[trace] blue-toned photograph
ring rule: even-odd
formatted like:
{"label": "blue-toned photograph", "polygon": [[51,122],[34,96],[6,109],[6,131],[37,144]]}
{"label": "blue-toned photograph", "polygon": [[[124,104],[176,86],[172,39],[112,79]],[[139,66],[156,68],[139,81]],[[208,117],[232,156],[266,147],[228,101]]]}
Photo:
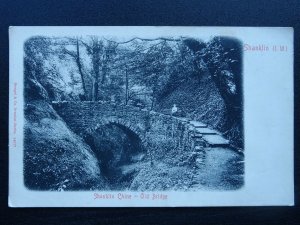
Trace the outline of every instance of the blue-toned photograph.
{"label": "blue-toned photograph", "polygon": [[166,36],[148,39],[142,36],[127,38],[104,36],[85,36],[31,36],[24,44],[24,184],[28,189],[39,191],[110,190],[123,191],[187,191],[210,190],[239,190],[244,184],[244,146],[242,66],[243,62],[243,44],[237,39],[219,36],[214,36],[207,40],[200,37]]}

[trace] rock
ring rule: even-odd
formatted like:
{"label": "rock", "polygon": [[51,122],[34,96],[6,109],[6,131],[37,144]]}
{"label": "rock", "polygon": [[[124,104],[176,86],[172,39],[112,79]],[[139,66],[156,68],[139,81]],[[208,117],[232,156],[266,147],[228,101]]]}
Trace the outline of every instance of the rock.
{"label": "rock", "polygon": [[86,190],[103,188],[107,185],[101,175],[98,161],[88,145],[83,142],[82,139],[72,132],[60,118],[53,109],[53,108],[44,101],[32,101],[29,103],[35,107],[30,107],[30,111],[25,111],[24,138],[24,178],[25,186],[32,190]]}
{"label": "rock", "polygon": [[47,91],[45,89],[37,80],[33,79],[27,78],[25,82],[25,89],[24,91],[26,100],[48,100],[49,98]]}
{"label": "rock", "polygon": [[207,128],[197,128],[194,130],[198,133],[203,134],[217,134],[217,131]]}
{"label": "rock", "polygon": [[189,123],[196,128],[206,128],[207,126],[207,125],[198,121],[190,121]]}
{"label": "rock", "polygon": [[229,145],[229,141],[224,138],[220,135],[204,135],[203,138],[210,146],[227,146]]}
{"label": "rock", "polygon": [[195,146],[195,151],[200,151],[204,148],[200,146]]}

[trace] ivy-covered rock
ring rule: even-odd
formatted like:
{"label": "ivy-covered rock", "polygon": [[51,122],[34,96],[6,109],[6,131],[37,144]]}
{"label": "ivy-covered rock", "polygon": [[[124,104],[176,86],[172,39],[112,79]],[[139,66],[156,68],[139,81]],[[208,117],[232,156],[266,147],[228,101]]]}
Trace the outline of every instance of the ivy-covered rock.
{"label": "ivy-covered rock", "polygon": [[84,143],[82,139],[71,131],[46,101],[31,101],[30,104],[25,105],[25,119],[24,130],[25,134],[24,147],[24,181],[27,188],[37,190],[83,190],[102,189],[106,187],[106,181],[102,178],[100,168],[98,161],[88,145]]}

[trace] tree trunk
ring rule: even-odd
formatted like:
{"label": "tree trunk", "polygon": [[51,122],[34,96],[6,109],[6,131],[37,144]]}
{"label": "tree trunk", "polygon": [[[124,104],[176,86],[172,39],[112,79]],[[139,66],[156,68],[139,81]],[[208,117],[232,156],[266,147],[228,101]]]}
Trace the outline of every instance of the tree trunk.
{"label": "tree trunk", "polygon": [[128,89],[129,83],[128,76],[127,66],[125,70],[125,77],[126,75],[125,79],[126,77],[125,86],[125,105],[129,104],[128,103],[128,99],[129,101],[128,96],[129,98]]}
{"label": "tree trunk", "polygon": [[151,107],[150,110],[153,110],[154,108],[154,103],[155,99],[153,95],[152,98],[151,103]]}
{"label": "tree trunk", "polygon": [[93,97],[93,101],[97,101],[98,99],[98,90],[99,84],[98,86],[98,81],[96,80],[98,80],[97,78],[94,82],[93,87],[94,94]]}
{"label": "tree trunk", "polygon": [[95,75],[93,85],[93,101],[97,101],[98,100],[99,84],[100,68],[99,69],[100,65],[100,64],[98,56],[96,56],[93,63],[94,71]]}
{"label": "tree trunk", "polygon": [[80,61],[80,57],[79,42],[77,37],[76,46],[76,63],[81,77],[83,92],[84,90],[84,100],[87,100],[88,98],[88,94],[86,88],[84,77],[83,71],[82,70],[82,66]]}
{"label": "tree trunk", "polygon": [[107,68],[104,64],[102,67],[102,74],[101,83],[103,86],[106,82]]}

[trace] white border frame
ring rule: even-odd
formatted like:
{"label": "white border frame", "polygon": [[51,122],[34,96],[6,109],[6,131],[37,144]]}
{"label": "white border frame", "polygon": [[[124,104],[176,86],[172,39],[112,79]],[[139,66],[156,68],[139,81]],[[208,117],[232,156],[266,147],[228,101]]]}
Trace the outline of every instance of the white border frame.
{"label": "white border frame", "polygon": [[[237,206],[294,205],[294,184],[293,147],[294,137],[293,133],[294,119],[293,115],[294,109],[293,74],[293,28],[271,28],[233,27],[9,27],[9,66],[10,70],[9,91],[9,207],[101,207],[172,206]],[[229,191],[167,192],[169,197],[168,201],[134,200],[119,200],[118,198],[106,200],[94,199],[94,191],[59,192],[43,191],[32,191],[25,188],[23,181],[23,56],[23,45],[25,40],[34,35],[50,36],[85,35],[102,35],[126,37],[141,35],[146,37],[169,36],[190,36],[208,39],[212,36],[227,36],[239,39],[244,43],[253,46],[263,45],[270,47],[275,45],[287,46],[287,52],[259,51],[244,51],[243,61],[244,118],[245,140],[245,186],[239,190]],[[17,95],[16,109],[14,109],[14,88],[15,82]],[[14,134],[14,110],[17,116],[16,120],[17,130]],[[13,138],[17,138],[17,146],[14,147]],[[134,194],[142,194],[139,192],[123,192]],[[100,191],[101,194],[110,193]]]}

